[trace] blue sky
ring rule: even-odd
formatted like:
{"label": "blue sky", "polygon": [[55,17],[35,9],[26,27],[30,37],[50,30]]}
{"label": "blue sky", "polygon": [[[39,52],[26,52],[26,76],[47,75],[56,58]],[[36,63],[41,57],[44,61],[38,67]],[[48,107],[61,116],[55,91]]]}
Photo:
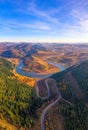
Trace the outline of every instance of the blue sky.
{"label": "blue sky", "polygon": [[88,42],[88,0],[0,0],[0,41],[22,41],[41,42],[84,42]]}

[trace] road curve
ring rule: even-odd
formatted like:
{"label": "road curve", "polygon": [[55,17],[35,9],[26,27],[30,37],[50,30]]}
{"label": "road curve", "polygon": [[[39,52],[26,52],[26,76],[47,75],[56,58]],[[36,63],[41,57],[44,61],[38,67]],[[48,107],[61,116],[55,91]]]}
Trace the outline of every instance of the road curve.
{"label": "road curve", "polygon": [[48,105],[43,111],[41,115],[41,130],[45,130],[45,116],[50,108],[54,106],[55,104],[59,102],[60,98],[61,99],[65,102],[72,106],[72,103],[66,100],[62,97],[60,92],[57,86],[56,82],[53,78],[49,78],[45,80],[46,88],[47,86],[48,95],[44,97],[41,97],[39,94],[38,80],[36,83],[36,88],[35,86],[36,90],[36,93],[38,97],[42,99],[46,99],[50,97],[50,86],[48,85],[48,81],[51,80],[53,80],[54,84],[54,86],[56,89],[58,97],[57,98],[54,102]]}
{"label": "road curve", "polygon": [[46,83],[47,82],[45,82],[47,90],[48,94],[47,96],[43,97],[39,95],[39,91],[38,82],[37,80],[36,85],[35,87],[37,96],[43,100],[48,99],[50,97],[50,93],[48,85]]}
{"label": "road curve", "polygon": [[52,103],[45,108],[42,113],[41,118],[41,130],[45,130],[45,116],[49,109],[57,103],[58,103],[58,101],[62,98],[59,90],[57,87],[56,82],[54,79],[48,78],[50,79],[45,79],[47,80],[45,82],[47,87],[49,88],[48,84],[48,80],[52,79],[50,80],[53,80],[55,85],[54,88],[55,86],[58,94],[58,98]]}
{"label": "road curve", "polygon": [[46,107],[42,113],[41,118],[41,130],[45,130],[45,116],[48,110],[58,102],[61,98],[61,96],[59,96],[55,101]]}
{"label": "road curve", "polygon": [[44,97],[40,96],[39,93],[38,81],[41,81],[39,80],[37,81],[35,86],[36,94],[37,96],[43,100],[48,99],[50,96],[50,86],[48,86],[48,82],[49,80],[53,80],[54,84],[54,86],[56,89],[58,95],[61,95],[59,90],[58,89],[57,84],[56,86],[56,82],[53,78],[49,78],[45,80],[45,84],[47,89],[48,95]]}

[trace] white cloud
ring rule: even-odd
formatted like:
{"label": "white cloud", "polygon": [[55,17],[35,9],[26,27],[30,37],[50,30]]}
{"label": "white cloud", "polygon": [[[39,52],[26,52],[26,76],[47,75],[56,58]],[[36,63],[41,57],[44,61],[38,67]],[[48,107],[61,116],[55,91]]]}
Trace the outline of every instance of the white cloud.
{"label": "white cloud", "polygon": [[36,22],[36,21],[32,23],[26,23],[28,22],[23,23],[21,22],[20,24],[20,22],[13,19],[14,20],[8,20],[10,21],[6,20],[8,21],[4,20],[1,20],[0,23],[1,30],[15,31],[20,31],[20,29],[22,29],[26,31],[26,30],[30,30],[29,31],[31,30],[38,31],[47,31],[51,30],[51,27],[47,24],[43,22],[39,21]]}
{"label": "white cloud", "polygon": [[88,13],[84,12],[86,13],[82,12],[78,11],[80,10],[73,10],[72,15],[74,17],[75,21],[75,23],[74,23],[79,29],[80,30],[83,32],[88,32]]}
{"label": "white cloud", "polygon": [[58,24],[59,22],[58,18],[54,17],[56,16],[51,16],[59,11],[57,10],[59,9],[46,10],[48,9],[44,10],[40,10],[39,7],[38,8],[36,4],[33,0],[31,3],[30,1],[25,9],[25,7],[19,10],[21,13],[26,13],[28,15],[32,15],[40,19],[42,19],[40,20],[45,22],[46,20],[46,24],[48,21],[49,23]]}
{"label": "white cloud", "polygon": [[[22,4],[24,0],[17,0],[13,2],[15,2],[17,6],[15,9],[16,13],[20,14],[20,16],[23,15],[27,16],[27,17],[28,21],[24,18],[22,22],[22,19],[17,17],[18,18],[13,19],[13,20],[9,18],[9,20],[8,21],[3,19],[0,23],[0,30],[4,32],[6,31],[9,32],[18,32],[20,35],[20,30],[22,30],[25,34],[27,31],[27,34],[31,35],[30,31],[31,33],[32,31],[34,38],[35,36],[34,34],[41,34],[36,36],[39,36],[38,37],[37,40],[41,38],[40,37],[40,35],[42,36],[46,37],[49,36],[49,38],[42,39],[45,40],[50,40],[54,41],[56,37],[56,41],[58,41],[62,39],[62,41],[64,40],[71,41],[71,39],[74,41],[78,40],[82,40],[82,41],[86,39],[88,40],[88,14],[86,10],[86,5],[88,0],[71,0],[73,1],[65,0],[60,0],[64,3],[62,6],[54,8],[48,9],[46,8],[45,10],[41,9],[40,8],[36,3],[35,0],[27,0],[27,2],[25,1],[24,5]],[[0,2],[3,1],[11,1],[9,0],[0,0]],[[29,18],[28,17],[31,17],[32,15],[33,19]],[[57,1],[61,1],[59,0],[54,0]],[[19,9],[18,11],[18,7],[19,5]]]}

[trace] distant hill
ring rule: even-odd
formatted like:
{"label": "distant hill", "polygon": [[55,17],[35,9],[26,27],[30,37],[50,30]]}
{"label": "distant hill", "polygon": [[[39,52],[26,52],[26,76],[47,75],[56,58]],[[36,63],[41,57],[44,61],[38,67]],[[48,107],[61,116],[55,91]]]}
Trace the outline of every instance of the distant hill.
{"label": "distant hill", "polygon": [[1,45],[5,47],[3,48],[5,48],[3,52],[0,53],[0,54],[2,57],[11,58],[16,58],[14,57],[18,58],[21,58],[25,56],[28,51],[30,51],[32,45],[28,44],[16,44],[12,45],[12,44],[7,46],[3,45],[3,44]]}
{"label": "distant hill", "polygon": [[18,58],[28,57],[32,56],[32,55],[37,53],[38,49],[39,50],[45,51],[46,49],[41,45],[35,44],[35,45],[24,43],[26,44],[21,43],[23,44],[19,43],[21,44],[13,44],[15,43],[8,45],[10,44],[7,44],[3,43],[3,45],[2,43],[0,47],[1,49],[0,54],[2,57],[11,58],[17,57]]}

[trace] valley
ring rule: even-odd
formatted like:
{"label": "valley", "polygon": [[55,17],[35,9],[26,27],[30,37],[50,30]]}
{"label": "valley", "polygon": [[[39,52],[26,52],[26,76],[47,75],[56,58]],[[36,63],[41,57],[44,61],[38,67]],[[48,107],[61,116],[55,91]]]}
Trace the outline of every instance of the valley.
{"label": "valley", "polygon": [[0,129],[2,130],[7,129],[5,130],[10,130],[11,127],[15,130],[67,130],[65,129],[72,130],[87,130],[88,126],[88,105],[87,107],[88,101],[88,62],[88,45],[83,45],[75,44],[77,45],[69,44],[44,44],[22,43],[0,43],[0,105],[1,103],[0,110]]}
{"label": "valley", "polygon": [[59,71],[60,69],[52,64],[49,64],[49,62],[53,62],[58,64],[60,63],[67,68],[70,66],[74,65],[79,62],[81,62],[87,59],[88,57],[88,46],[86,45],[79,45],[59,44],[47,44],[47,47],[44,43],[43,45],[41,44],[23,43],[15,44],[13,46],[13,43],[0,43],[0,48],[1,46],[0,56],[6,58],[10,59],[13,58],[23,59],[23,65],[24,63],[23,70],[24,70],[28,72],[34,72],[42,74],[45,74],[49,73],[51,74]]}

